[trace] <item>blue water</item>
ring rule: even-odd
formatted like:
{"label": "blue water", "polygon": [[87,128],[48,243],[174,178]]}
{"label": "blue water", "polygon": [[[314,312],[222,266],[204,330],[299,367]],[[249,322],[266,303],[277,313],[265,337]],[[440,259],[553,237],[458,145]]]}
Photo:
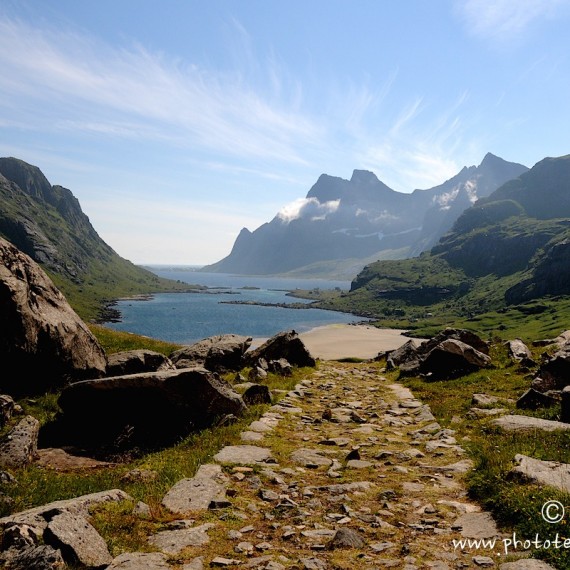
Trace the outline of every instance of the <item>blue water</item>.
{"label": "blue water", "polygon": [[[222,274],[211,274],[173,268],[163,268],[151,267],[152,271],[161,277],[218,288],[216,293],[176,293],[156,294],[149,300],[119,300],[116,307],[123,317],[119,323],[105,323],[109,328],[130,332],[180,344],[189,344],[210,336],[229,333],[258,337],[269,337],[281,331],[294,329],[298,332],[304,332],[318,326],[335,323],[348,323],[362,321],[362,317],[344,313],[314,309],[292,309],[252,305],[226,304],[220,301],[256,301],[266,303],[310,302],[286,296],[286,290],[319,288],[328,290],[337,287],[348,290],[351,282],[308,279],[284,279],[269,277],[253,277]],[[243,287],[260,287],[254,290],[244,290]]]}

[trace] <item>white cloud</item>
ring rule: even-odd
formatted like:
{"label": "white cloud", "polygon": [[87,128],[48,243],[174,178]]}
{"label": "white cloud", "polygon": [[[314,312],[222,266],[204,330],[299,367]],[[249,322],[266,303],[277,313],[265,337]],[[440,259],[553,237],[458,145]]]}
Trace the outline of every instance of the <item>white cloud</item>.
{"label": "white cloud", "polygon": [[539,20],[552,17],[560,6],[564,4],[567,0],[464,0],[457,3],[457,8],[468,28],[469,32],[476,36],[507,42],[521,36],[535,22]]}
{"label": "white cloud", "polygon": [[283,223],[287,224],[296,219],[304,217],[309,217],[313,220],[320,220],[325,219],[328,215],[337,211],[340,204],[340,200],[336,200],[320,203],[316,197],[298,199],[291,203],[285,206],[278,212],[277,216]]}
{"label": "white cloud", "polygon": [[12,120],[27,124],[39,120],[45,126],[58,125],[60,129],[96,132],[117,137],[161,139],[185,147],[205,147],[236,156],[274,159],[286,163],[305,164],[305,159],[297,146],[299,138],[310,144],[318,135],[319,129],[312,121],[283,102],[272,100],[249,87],[239,73],[212,73],[193,64],[184,64],[136,45],[121,49],[113,49],[90,38],[64,31],[46,30],[41,31],[16,20],[2,19],[0,23],[0,89],[5,100],[17,101],[18,117]]}

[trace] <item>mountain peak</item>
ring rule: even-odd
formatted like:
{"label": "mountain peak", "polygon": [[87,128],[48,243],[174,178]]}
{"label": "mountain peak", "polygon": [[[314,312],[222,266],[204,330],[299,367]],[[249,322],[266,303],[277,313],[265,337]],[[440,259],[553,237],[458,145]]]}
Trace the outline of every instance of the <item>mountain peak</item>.
{"label": "mountain peak", "polygon": [[379,180],[376,175],[372,172],[367,170],[361,170],[355,169],[350,180],[351,183],[357,183],[378,184]]}

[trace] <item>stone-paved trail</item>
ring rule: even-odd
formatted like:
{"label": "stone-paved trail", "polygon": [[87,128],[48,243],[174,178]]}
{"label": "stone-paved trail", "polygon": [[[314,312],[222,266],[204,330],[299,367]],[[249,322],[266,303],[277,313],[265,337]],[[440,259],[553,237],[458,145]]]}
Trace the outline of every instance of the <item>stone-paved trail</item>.
{"label": "stone-paved trail", "polygon": [[[382,377],[378,364],[321,362],[315,372],[242,433],[243,445],[222,448],[211,464],[202,466],[194,478],[181,481],[167,493],[162,504],[181,518],[149,540],[183,570],[229,566],[275,570],[294,568],[301,570],[398,568],[408,570],[501,567],[501,537],[491,517],[467,499],[463,478],[472,465],[450,430],[442,429],[430,412],[409,390]],[[454,548],[453,541],[465,538],[497,538],[496,550],[474,547]],[[156,568],[173,568],[156,559]]]}

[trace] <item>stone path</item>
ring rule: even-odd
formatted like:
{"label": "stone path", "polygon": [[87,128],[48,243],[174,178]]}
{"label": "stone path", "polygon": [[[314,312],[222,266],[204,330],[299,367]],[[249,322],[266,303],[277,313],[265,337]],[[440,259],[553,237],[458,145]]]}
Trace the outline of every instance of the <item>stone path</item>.
{"label": "stone path", "polygon": [[[377,363],[351,364],[320,362],[318,369],[242,434],[243,444],[220,449],[212,464],[202,466],[194,478],[181,481],[164,497],[163,505],[181,518],[148,540],[165,554],[152,565],[147,554],[144,568],[179,568],[186,570],[231,566],[275,570],[377,569],[392,568],[409,570],[499,567],[503,562],[501,537],[491,517],[467,499],[462,477],[472,467],[452,430],[442,429],[425,404],[415,399],[409,390],[384,378]],[[454,539],[497,539],[496,548],[454,547]],[[132,565],[125,564],[125,554],[120,563],[109,568],[138,568],[135,554]]]}

